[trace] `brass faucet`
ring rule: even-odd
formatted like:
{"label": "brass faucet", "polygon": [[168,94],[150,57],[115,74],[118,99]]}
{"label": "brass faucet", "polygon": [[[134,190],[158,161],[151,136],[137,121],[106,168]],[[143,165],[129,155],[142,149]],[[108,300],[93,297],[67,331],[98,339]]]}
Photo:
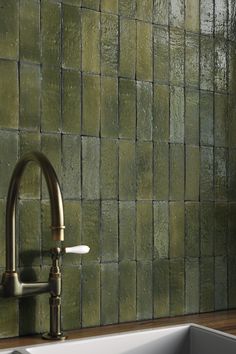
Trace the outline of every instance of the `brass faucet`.
{"label": "brass faucet", "polygon": [[66,338],[63,334],[61,328],[61,272],[59,264],[60,257],[66,253],[74,253],[83,254],[89,252],[89,247],[83,245],[72,247],[55,247],[50,250],[52,261],[52,266],[50,270],[49,278],[47,282],[24,283],[20,281],[18,272],[16,270],[16,252],[15,229],[16,207],[18,193],[22,176],[26,167],[29,162],[34,162],[40,166],[46,181],[50,199],[52,226],[51,224],[52,238],[56,241],[64,241],[64,217],[63,200],[61,191],[57,176],[49,160],[40,152],[33,152],[25,154],[16,165],[12,175],[7,196],[6,215],[6,269],[3,275],[0,290],[1,295],[7,297],[21,297],[34,295],[49,292],[50,296],[49,302],[50,306],[50,332],[42,335],[44,339],[61,340]]}

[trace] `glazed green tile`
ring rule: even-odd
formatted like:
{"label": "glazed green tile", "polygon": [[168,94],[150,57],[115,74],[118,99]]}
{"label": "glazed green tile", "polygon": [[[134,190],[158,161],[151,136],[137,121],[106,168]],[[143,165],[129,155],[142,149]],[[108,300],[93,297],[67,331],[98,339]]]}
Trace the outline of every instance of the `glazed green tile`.
{"label": "glazed green tile", "polygon": [[0,199],[0,239],[1,243],[0,258],[0,264],[1,268],[4,268],[5,266],[5,256],[6,252],[5,237],[5,219],[6,213],[5,215],[6,205],[6,200],[4,199]]}
{"label": "glazed green tile", "polygon": [[39,130],[40,120],[40,98],[41,82],[41,78],[40,67],[26,64],[21,64],[20,67],[20,115],[19,124],[20,128],[25,128],[35,130]]}
{"label": "glazed green tile", "polygon": [[222,146],[227,147],[228,145],[228,96],[226,95],[219,94],[215,93],[214,100],[214,109],[215,113],[214,120],[214,130],[215,138],[214,142],[216,146]]}
{"label": "glazed green tile", "polygon": [[153,29],[153,39],[154,53],[153,51],[154,59],[154,81],[163,82],[168,82],[169,80],[169,35],[168,30],[166,27],[158,26],[154,26]]}
{"label": "glazed green tile", "polygon": [[86,72],[100,73],[100,14],[96,12],[88,10],[83,10],[82,13],[82,70]]}
{"label": "glazed green tile", "polygon": [[110,264],[102,264],[101,267],[101,324],[104,325],[110,324],[118,322],[118,295],[117,297],[118,291],[118,280],[119,282],[118,273],[118,263],[112,263]]}
{"label": "glazed green tile", "polygon": [[0,167],[1,165],[0,172],[0,197],[2,198],[6,198],[7,196],[8,188],[13,170],[17,161],[18,151],[18,134],[14,132],[1,131],[0,134]]}
{"label": "glazed green tile", "polygon": [[200,127],[199,118],[199,91],[195,90],[187,89],[185,89],[185,140],[186,144],[197,145],[199,144],[199,131]]}
{"label": "glazed green tile", "polygon": [[18,59],[19,33],[19,1],[13,0],[2,0],[1,2],[0,21],[1,25],[0,34],[0,57],[5,58],[13,58]]}
{"label": "glazed green tile", "polygon": [[131,201],[120,201],[119,204],[119,260],[135,260],[136,246],[135,232],[136,222],[136,211],[135,202]]}
{"label": "glazed green tile", "polygon": [[183,144],[171,144],[170,147],[170,182],[169,180],[170,186],[170,200],[183,200],[184,198],[184,177],[185,179],[184,172],[184,148]]}
{"label": "glazed green tile", "polygon": [[113,13],[117,14],[118,12],[118,4],[119,0],[101,0],[101,11],[104,12]]}
{"label": "glazed green tile", "polygon": [[120,140],[119,143],[119,200],[135,200],[136,194],[136,173],[135,150],[135,146],[134,142],[126,140]]}
{"label": "glazed green tile", "polygon": [[154,0],[153,5],[153,22],[162,25],[168,25],[169,15],[169,3],[165,0]]}
{"label": "glazed green tile", "polygon": [[81,12],[79,7],[63,5],[63,27],[62,50],[63,56],[62,63],[63,67],[67,67],[79,69],[81,68]]}
{"label": "glazed green tile", "polygon": [[152,318],[153,296],[152,298],[152,262],[150,261],[140,261],[142,262],[137,262],[137,320],[141,320],[148,319]]}
{"label": "glazed green tile", "polygon": [[195,34],[186,34],[185,41],[186,45],[185,50],[185,81],[186,85],[198,88],[199,86],[199,35]]}
{"label": "glazed green tile", "polygon": [[188,200],[199,200],[200,178],[200,158],[199,147],[197,146],[191,146],[186,145],[185,156],[185,164],[186,162],[185,169],[185,199]]}
{"label": "glazed green tile", "polygon": [[182,315],[184,314],[184,281],[184,259],[180,258],[181,259],[171,259],[170,262],[170,314],[171,316]]}
{"label": "glazed green tile", "polygon": [[9,298],[2,298],[1,301],[0,306],[0,310],[3,315],[1,316],[0,325],[1,330],[0,334],[0,338],[2,338],[15,337],[19,335],[19,318],[18,301],[17,299]]}
{"label": "glazed green tile", "polygon": [[231,256],[230,258],[229,256],[228,267],[228,305],[229,309],[234,308],[235,308],[236,304],[236,256]]}
{"label": "glazed green tile", "polygon": [[228,181],[229,186],[229,190],[228,197],[230,201],[234,201],[236,196],[235,182],[236,180],[236,150],[234,149],[230,149],[229,152],[229,183]]}
{"label": "glazed green tile", "polygon": [[213,90],[214,68],[214,42],[212,37],[206,36],[201,36],[200,39],[200,88],[206,90]]}
{"label": "glazed green tile", "polygon": [[199,311],[199,279],[199,259],[197,258],[187,258],[185,262],[185,278],[186,276],[185,283],[185,313],[198,313]]}
{"label": "glazed green tile", "polygon": [[229,226],[228,235],[228,253],[231,257],[232,256],[236,255],[236,242],[235,237],[236,225],[235,216],[236,208],[236,204],[234,203],[230,203],[229,206],[229,213],[228,228]]}
{"label": "glazed green tile", "polygon": [[83,200],[82,203],[82,243],[89,246],[91,250],[87,255],[82,257],[82,262],[85,263],[91,261],[100,261],[100,201],[89,201]]}
{"label": "glazed green tile", "polygon": [[159,202],[154,202],[153,205],[154,230],[154,258],[168,258],[169,252],[169,213],[168,202],[164,202],[163,201]]}
{"label": "glazed green tile", "polygon": [[82,7],[83,7],[91,9],[96,10],[98,11],[100,7],[100,0],[82,0]]}
{"label": "glazed green tile", "polygon": [[[78,266],[76,267],[70,267],[66,266],[68,267],[63,267],[62,276],[63,281],[62,304],[63,329],[64,330],[68,330],[77,329],[81,327],[81,304],[80,300],[81,296],[81,288],[80,290],[81,282],[81,270]],[[68,255],[69,258],[72,255]],[[73,287],[71,286],[73,283]]]}
{"label": "glazed green tile", "polygon": [[153,172],[153,198],[157,200],[168,200],[169,196],[169,145],[165,143],[156,143],[154,144],[154,148],[153,155],[154,153]]}
{"label": "glazed green tile", "polygon": [[199,19],[200,21],[199,12],[199,2],[202,0],[193,0],[195,1],[189,0],[185,0],[185,27],[186,31],[188,31],[198,33],[199,31]]}
{"label": "glazed green tile", "polygon": [[100,173],[100,177],[101,199],[117,199],[118,193],[118,144],[116,140],[101,139],[101,162]]}
{"label": "glazed green tile", "polygon": [[90,137],[83,137],[82,140],[82,192],[83,198],[88,199],[99,199],[100,195],[99,189],[100,179],[99,170],[100,160],[99,162],[100,156],[100,141],[98,138]]}
{"label": "glazed green tile", "polygon": [[203,200],[213,200],[214,196],[214,191],[213,178],[214,180],[213,171],[214,166],[213,159],[213,148],[211,147],[206,147],[202,146],[200,149],[201,160],[200,175],[200,199]]}
{"label": "glazed green tile", "polygon": [[130,1],[124,0],[119,0],[119,13],[121,16],[130,17],[135,17],[136,13],[136,0],[128,0]]}
{"label": "glazed green tile", "polygon": [[118,128],[119,130],[118,123],[118,80],[115,78],[106,77],[102,77],[101,80],[101,137],[118,137]]}
{"label": "glazed green tile", "polygon": [[153,139],[154,141],[163,142],[168,142],[169,140],[169,117],[170,113],[169,102],[169,86],[163,85],[154,85],[154,96],[153,101],[154,99],[153,108]]}
{"label": "glazed green tile", "polygon": [[199,257],[199,248],[200,244],[199,239],[199,221],[200,223],[199,217],[200,219],[199,212],[199,203],[197,202],[186,202],[185,205],[185,256],[188,257]]}
{"label": "glazed green tile", "polygon": [[235,41],[233,42],[228,42],[228,55],[227,59],[228,65],[228,90],[230,93],[234,93],[236,88],[236,84],[234,79],[235,71],[235,61],[236,45]]}
{"label": "glazed green tile", "polygon": [[137,260],[151,260],[153,251],[153,219],[152,202],[148,201],[138,201],[136,205],[136,242]]}
{"label": "glazed green tile", "polygon": [[144,199],[151,200],[153,196],[153,172],[152,168],[153,152],[153,148],[152,143],[148,142],[137,142],[136,147],[136,163],[137,179],[136,183],[137,187],[137,199]]}
{"label": "glazed green tile", "polygon": [[70,133],[80,133],[81,129],[81,74],[75,71],[63,70],[63,74],[62,83],[63,86],[62,91],[62,126],[63,132]]}
{"label": "glazed green tile", "polygon": [[173,85],[170,89],[170,142],[175,143],[183,143],[184,141],[184,89],[180,87],[174,86]]}
{"label": "glazed green tile", "polygon": [[218,200],[227,200],[228,194],[228,171],[227,167],[228,161],[228,153],[227,149],[223,148],[215,148],[214,165],[214,174],[215,194],[215,199]]}
{"label": "glazed green tile", "polygon": [[82,298],[81,296],[82,302],[82,327],[87,327],[96,326],[100,325],[100,265],[96,263],[89,264],[83,265],[82,270]]}
{"label": "glazed green tile", "polygon": [[[219,36],[227,38],[227,33],[228,27],[227,29],[228,22],[227,24],[228,18],[228,10],[228,1],[226,0],[216,0],[214,5],[214,31],[217,36]],[[229,6],[230,8],[230,3]]]}
{"label": "glazed green tile", "polygon": [[140,0],[136,0],[136,17],[137,19],[149,22],[152,22],[153,12],[153,1],[151,0],[145,0],[147,1]]}
{"label": "glazed green tile", "polygon": [[200,143],[203,145],[213,145],[214,143],[214,120],[213,93],[209,92],[200,91]]}
{"label": "glazed green tile", "polygon": [[216,38],[215,43],[215,68],[214,72],[215,86],[215,90],[221,92],[226,92],[227,90],[227,42],[224,40]]}
{"label": "glazed green tile", "polygon": [[134,139],[136,135],[136,84],[134,80],[119,79],[119,137],[121,138]]}
{"label": "glazed green tile", "polygon": [[213,34],[214,27],[213,29],[214,21],[214,1],[212,0],[208,0],[204,1],[200,1],[200,27],[201,33],[208,34]]}
{"label": "glazed green tile", "polygon": [[41,117],[41,125],[42,131],[57,132],[61,131],[61,77],[60,70],[56,68],[43,66],[42,73],[42,95],[41,110],[42,108]]}
{"label": "glazed green tile", "polygon": [[170,25],[174,27],[179,27],[183,28],[184,26],[185,5],[185,4],[184,0],[170,0],[169,5],[169,17]]}
{"label": "glazed green tile", "polygon": [[126,77],[134,79],[135,78],[136,64],[136,21],[132,19],[124,18],[120,18],[119,39],[119,76]]}
{"label": "glazed green tile", "polygon": [[147,23],[138,21],[137,24],[137,48],[136,71],[136,76],[137,80],[152,81],[153,77],[153,69],[152,36],[152,25]]}
{"label": "glazed green tile", "polygon": [[184,224],[185,226],[184,203],[182,202],[170,202],[169,207],[169,228],[170,246],[169,250],[170,254],[170,258],[184,257]]}
{"label": "glazed green tile", "polygon": [[228,296],[227,287],[227,261],[226,257],[220,257],[220,256],[215,258],[215,309],[216,311],[220,310],[227,309],[228,305],[227,300]]}
{"label": "glazed green tile", "polygon": [[118,64],[118,16],[110,14],[102,13],[101,16],[101,73],[104,75],[117,76]]}
{"label": "glazed green tile", "polygon": [[101,204],[101,246],[102,262],[114,262],[118,260],[118,201],[102,201]]}
{"label": "glazed green tile", "polygon": [[61,62],[61,4],[48,2],[47,0],[43,0],[41,3],[41,32],[42,48],[41,46],[42,63],[46,65],[56,66],[60,66]]}
{"label": "glazed green tile", "polygon": [[228,207],[228,203],[226,202],[218,202],[216,203],[215,204],[215,215],[214,236],[214,254],[215,256],[219,256],[226,255],[227,253],[227,246],[228,228],[229,212]]}
{"label": "glazed green tile", "polygon": [[55,241],[53,241],[52,237],[52,233],[50,228],[51,224],[51,217],[50,204],[48,200],[42,200],[41,203],[41,239],[42,259],[43,265],[46,265],[51,266],[51,264],[50,249],[56,246]]}
{"label": "glazed green tile", "polygon": [[214,311],[214,258],[212,257],[202,257],[200,260],[200,312],[207,312]]}
{"label": "glazed green tile", "polygon": [[[83,78],[83,82],[82,109],[82,134],[86,135],[97,136],[99,135],[100,125],[100,103],[101,105],[100,98],[100,76],[93,76],[83,75],[82,80]],[[93,99],[93,104],[91,104],[91,96]]]}
{"label": "glazed green tile", "polygon": [[234,138],[235,137],[236,129],[236,118],[235,120],[236,114],[236,107],[234,95],[229,94],[228,97],[228,106],[227,104],[228,112],[228,146],[230,147],[230,151],[231,149],[236,147],[236,142]]}
{"label": "glazed green tile", "polygon": [[214,250],[214,203],[212,202],[202,202],[200,208],[200,250],[201,256],[213,256]]}
{"label": "glazed green tile", "polygon": [[61,0],[62,3],[70,5],[81,6],[81,1],[83,0]]}
{"label": "glazed green tile", "polygon": [[72,199],[76,199],[80,198],[81,194],[81,140],[80,136],[76,135],[62,135],[62,174],[63,194],[64,198]]}
{"label": "glazed green tile", "polygon": [[18,72],[17,63],[13,61],[0,60],[0,75],[1,79],[0,84],[0,98],[1,102],[4,102],[4,105],[1,105],[0,112],[1,119],[0,122],[0,128],[11,128],[15,129],[18,128],[19,110],[19,104],[18,81]]}
{"label": "glazed green tile", "polygon": [[184,83],[184,31],[181,29],[177,28],[173,28],[171,29],[170,30],[170,81],[172,85],[183,85]]}
{"label": "glazed green tile", "polygon": [[136,261],[126,261],[126,260],[119,263],[119,322],[125,322],[132,321],[136,320]]}
{"label": "glazed green tile", "polygon": [[164,317],[169,316],[170,313],[169,308],[170,303],[169,299],[170,295],[169,269],[169,260],[167,259],[158,259],[160,260],[155,260],[153,263],[153,306],[154,318]]}
{"label": "glazed green tile", "polygon": [[228,24],[227,22],[228,28],[228,39],[232,41],[235,41],[235,29],[234,25],[235,11],[235,6],[234,1],[229,0],[231,1],[228,2]]}
{"label": "glazed green tile", "polygon": [[152,112],[153,104],[152,106],[153,100],[153,87],[151,83],[138,81],[137,84],[137,139],[140,140],[144,140],[148,141],[152,140],[152,126],[153,116]]}

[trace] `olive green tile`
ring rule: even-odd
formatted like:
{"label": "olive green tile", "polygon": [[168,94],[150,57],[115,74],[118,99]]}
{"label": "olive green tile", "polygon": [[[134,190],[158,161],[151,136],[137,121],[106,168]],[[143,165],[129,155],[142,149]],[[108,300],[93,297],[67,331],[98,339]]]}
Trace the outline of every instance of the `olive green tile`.
{"label": "olive green tile", "polygon": [[1,25],[0,34],[0,57],[5,58],[13,58],[18,59],[19,35],[19,1],[13,0],[1,0],[0,21]]}
{"label": "olive green tile", "polygon": [[185,178],[184,173],[184,148],[183,144],[171,144],[170,147],[170,182],[169,180],[170,186],[170,200],[183,200],[184,198],[184,187],[185,183],[184,182]]}
{"label": "olive green tile", "polygon": [[136,17],[137,19],[149,22],[152,22],[153,12],[153,1],[151,0],[145,0],[147,1],[140,0],[136,0]]}
{"label": "olive green tile", "polygon": [[201,36],[200,39],[200,88],[202,89],[209,90],[213,91],[214,66],[214,42],[212,37],[206,36]]}
{"label": "olive green tile", "polygon": [[115,78],[106,77],[102,77],[101,80],[101,137],[118,137],[118,128],[119,130],[118,123],[118,80]]}
{"label": "olive green tile", "polygon": [[64,198],[72,199],[76,199],[80,198],[81,194],[81,140],[80,136],[76,135],[62,135],[62,171],[63,177],[62,175],[63,192]]}
{"label": "olive green tile", "polygon": [[118,16],[110,14],[102,13],[101,16],[101,73],[105,75],[113,76],[117,76],[118,64]]}
{"label": "olive green tile", "polygon": [[199,246],[200,248],[199,235],[200,225],[199,204],[198,202],[186,202],[185,205],[185,256],[188,257],[199,257]]}
{"label": "olive green tile", "polygon": [[82,192],[83,198],[88,199],[99,199],[100,195],[99,187],[100,181],[99,167],[100,165],[100,141],[98,138],[88,137],[83,137],[82,140]]}
{"label": "olive green tile", "polygon": [[186,34],[185,39],[186,46],[185,49],[185,81],[186,85],[198,88],[199,86],[199,35],[195,34]]}
{"label": "olive green tile", "polygon": [[154,0],[153,5],[153,22],[162,25],[168,25],[169,21],[169,2],[168,2],[165,0]]}
{"label": "olive green tile", "polygon": [[137,179],[136,183],[137,187],[137,199],[144,199],[151,200],[153,197],[153,172],[152,168],[153,160],[153,148],[152,143],[148,142],[137,142],[136,147],[136,163]]}
{"label": "olive green tile", "polygon": [[118,285],[119,281],[118,274],[118,263],[112,263],[110,264],[102,264],[101,267],[101,324],[105,325],[119,322],[118,321],[118,295],[117,297],[118,291]]}
{"label": "olive green tile", "polygon": [[121,16],[130,17],[135,17],[136,13],[136,0],[128,0],[130,1],[124,0],[119,0],[119,13]]}
{"label": "olive green tile", "polygon": [[[35,316],[39,319],[40,319],[37,324],[37,320],[36,322],[36,327],[37,325],[38,323],[39,328],[40,329],[36,332],[42,333],[47,331],[50,327],[50,317],[49,298],[49,294],[43,294],[38,297],[34,298],[36,299],[36,308],[35,312],[39,314]],[[43,266],[38,269],[37,273],[39,281],[47,281],[48,276],[50,269],[51,268],[47,266]]]}
{"label": "olive green tile", "polygon": [[153,205],[154,230],[154,258],[168,258],[169,252],[169,211],[168,202],[164,202],[163,201],[159,202],[154,202]]}
{"label": "olive green tile", "polygon": [[41,117],[41,125],[42,131],[57,132],[61,131],[61,74],[59,69],[53,67],[43,66],[42,73],[42,95],[41,110],[42,108]]}
{"label": "olive green tile", "polygon": [[227,200],[228,194],[228,153],[227,149],[223,148],[215,148],[214,163],[214,174],[215,194],[215,199],[218,200]]}
{"label": "olive green tile", "polygon": [[148,201],[138,201],[136,205],[136,242],[137,260],[151,260],[153,251],[153,219],[152,202]]}
{"label": "olive green tile", "polygon": [[42,257],[42,261],[43,265],[46,265],[51,266],[51,264],[50,249],[56,246],[57,245],[55,241],[53,241],[52,237],[52,233],[50,228],[51,224],[51,217],[50,204],[48,200],[42,200],[41,203],[41,241]]}
{"label": "olive green tile", "polygon": [[184,207],[184,203],[182,202],[170,202],[169,207],[169,226],[170,248],[169,250],[170,254],[170,258],[183,257],[184,255],[184,231],[185,222]]}
{"label": "olive green tile", "polygon": [[213,148],[211,147],[206,147],[202,146],[200,149],[201,160],[200,181],[200,199],[203,200],[213,200],[214,198],[214,187],[213,182],[214,184],[213,178],[214,180],[213,171],[214,166],[213,159]]}
{"label": "olive green tile", "polygon": [[1,298],[0,309],[2,314],[0,322],[0,326],[1,330],[0,334],[0,338],[15,337],[19,335],[19,318],[18,301],[17,299],[9,298],[3,298],[2,300]]}
{"label": "olive green tile", "polygon": [[228,146],[231,148],[235,148],[236,146],[236,142],[234,138],[235,137],[236,129],[236,118],[235,120],[236,114],[236,109],[235,98],[233,94],[229,94],[228,97],[228,106],[227,104],[228,112]]}
{"label": "olive green tile", "polygon": [[200,180],[200,156],[199,147],[197,146],[190,146],[186,145],[186,147],[185,154],[186,152],[185,161],[186,165],[185,166],[185,199],[188,200],[199,200]]}
{"label": "olive green tile", "polygon": [[101,0],[101,11],[104,12],[113,13],[117,14],[118,12],[118,6],[119,0]]}
{"label": "olive green tile", "polygon": [[184,31],[181,29],[177,28],[173,28],[171,29],[170,30],[170,81],[172,85],[183,85],[184,83]]}
{"label": "olive green tile", "polygon": [[214,258],[212,257],[202,257],[200,260],[200,312],[207,312],[214,311]]}
{"label": "olive green tile", "polygon": [[147,23],[138,21],[137,24],[137,48],[136,71],[136,76],[137,80],[152,81],[153,79],[153,55],[152,50],[153,52],[152,39],[152,25]]}
{"label": "olive green tile", "polygon": [[227,261],[226,257],[223,257],[219,256],[215,258],[215,309],[216,311],[220,310],[227,309],[228,305],[227,301],[228,297],[227,286]]}
{"label": "olive green tile", "polygon": [[215,203],[215,215],[214,236],[214,254],[215,256],[219,256],[226,255],[227,253],[228,230],[229,212],[228,207],[228,203],[226,202],[219,202]]}
{"label": "olive green tile", "polygon": [[119,137],[121,138],[134,139],[136,135],[136,84],[134,80],[119,79]]}
{"label": "olive green tile", "polygon": [[63,56],[62,63],[63,67],[68,67],[72,68],[81,69],[81,61],[82,57],[81,52],[81,11],[79,7],[63,5],[63,27],[62,31],[63,35],[62,42],[62,50]]}
{"label": "olive green tile", "polygon": [[[100,98],[100,76],[93,76],[83,75],[82,80],[83,78],[83,82],[82,109],[82,133],[86,135],[97,136],[99,135],[100,125],[100,103],[101,105]],[[93,99],[93,104],[91,104],[91,96]]]}
{"label": "olive green tile", "polygon": [[199,6],[199,2],[202,0],[193,0],[195,1],[189,0],[185,0],[185,29],[188,31],[198,33],[199,31],[199,27],[200,23],[199,22],[200,18],[199,15],[199,11],[200,7]]}
{"label": "olive green tile", "polygon": [[236,255],[236,242],[235,237],[236,225],[235,216],[236,208],[236,204],[234,203],[230,203],[229,206],[229,215],[228,228],[229,226],[228,235],[228,253],[231,257],[232,256]]}
{"label": "olive green tile", "polygon": [[153,155],[154,153],[153,172],[153,198],[157,200],[168,200],[169,196],[169,144],[163,143],[156,143],[154,144],[154,148]]}
{"label": "olive green tile", "polygon": [[119,204],[119,260],[135,260],[136,248],[135,230],[136,224],[136,211],[135,202],[131,201],[120,201]]}
{"label": "olive green tile", "polygon": [[185,285],[185,313],[198,313],[199,311],[199,300],[200,296],[199,295],[200,291],[199,286],[199,259],[197,258],[187,258],[185,262],[185,278],[186,276]]}
{"label": "olive green tile", "polygon": [[96,10],[98,11],[100,7],[100,0],[82,0],[82,7],[83,7],[91,9]]}
{"label": "olive green tile", "polygon": [[152,126],[153,116],[152,112],[153,104],[153,87],[151,83],[138,81],[137,84],[137,139],[140,140],[144,140],[148,141],[152,140]]}
{"label": "olive green tile", "polygon": [[81,6],[81,1],[83,0],[61,0],[62,3],[70,5]]}
{"label": "olive green tile", "polygon": [[119,263],[119,322],[125,322],[132,321],[136,320],[136,261],[126,261],[126,260]]}
{"label": "olive green tile", "polygon": [[228,197],[230,201],[234,201],[236,196],[235,182],[236,180],[236,150],[234,149],[229,149],[229,187],[229,192]]}
{"label": "olive green tile", "polygon": [[14,132],[1,131],[0,134],[0,167],[1,165],[0,172],[0,197],[2,198],[6,198],[7,196],[8,188],[13,170],[17,161],[18,151],[18,134]]}
{"label": "olive green tile", "polygon": [[170,88],[170,142],[177,143],[183,143],[184,141],[184,89],[180,87],[174,86]]}
{"label": "olive green tile", "polygon": [[20,67],[20,115],[19,124],[20,128],[25,128],[34,130],[38,130],[40,125],[40,100],[41,80],[41,76],[40,67],[26,64],[21,64]]}
{"label": "olive green tile", "polygon": [[236,84],[234,79],[235,75],[235,61],[236,45],[235,41],[233,42],[228,42],[228,55],[227,59],[228,65],[228,91],[232,93],[235,92]]}
{"label": "olive green tile", "polygon": [[206,145],[213,145],[214,143],[214,129],[213,124],[214,126],[214,120],[213,93],[209,92],[205,92],[201,91],[200,94],[200,143]]}
{"label": "olive green tile", "polygon": [[213,34],[214,27],[213,29],[214,23],[214,1],[212,0],[208,0],[204,1],[200,1],[200,27],[201,33],[208,34]]}
{"label": "olive green tile", "polygon": [[41,3],[41,34],[42,48],[41,46],[42,63],[46,65],[56,66],[60,66],[61,62],[61,4],[57,3],[52,3],[46,0],[42,0]]}
{"label": "olive green tile", "polygon": [[119,200],[135,200],[136,194],[136,176],[135,147],[135,143],[131,141],[125,140],[120,140],[119,143]]}
{"label": "olive green tile", "polygon": [[5,213],[6,207],[6,200],[4,199],[0,199],[0,236],[1,246],[2,244],[0,251],[0,265],[3,269],[5,266],[5,256],[6,252],[5,237],[5,221],[6,211]]}
{"label": "olive green tile", "polygon": [[184,297],[185,299],[184,292],[184,259],[180,258],[181,259],[171,259],[170,262],[170,315],[173,316],[180,315],[184,314]]}
{"label": "olive green tile", "polygon": [[195,90],[187,89],[185,91],[185,140],[186,144],[197,145],[199,144],[199,131],[200,127],[199,118],[199,91]]}
{"label": "olive green tile", "polygon": [[[217,0],[219,1],[215,1],[214,8],[214,30],[215,34],[219,36],[224,36],[226,39],[227,37],[227,33],[228,27],[227,29],[228,22],[227,24],[228,18],[228,1],[226,0]],[[230,8],[230,3],[229,6]]]}
{"label": "olive green tile", "polygon": [[219,94],[215,93],[214,100],[214,110],[215,114],[214,119],[214,130],[215,138],[214,142],[216,146],[222,146],[227,147],[228,145],[228,96],[226,95]]}
{"label": "olive green tile", "polygon": [[235,256],[231,256],[230,258],[229,256],[228,267],[228,278],[229,276],[228,283],[228,305],[229,309],[234,308],[235,308],[236,304],[236,258]]}
{"label": "olive green tile", "polygon": [[155,260],[153,263],[153,304],[154,318],[164,317],[169,316],[170,312],[169,313],[170,297],[170,293],[169,270],[169,260],[167,259],[158,259],[160,260]]}
{"label": "olive green tile", "polygon": [[169,3],[169,17],[170,25],[174,27],[179,27],[183,28],[184,27],[184,23],[185,5],[185,1],[183,0],[170,0]]}
{"label": "olive green tile", "polygon": [[18,72],[17,63],[13,61],[0,60],[0,75],[1,79],[0,84],[0,98],[1,102],[4,102],[4,105],[1,105],[0,112],[1,119],[0,122],[0,128],[18,128],[19,110],[19,103],[18,80]]}
{"label": "olive green tile", "polygon": [[228,39],[232,41],[235,41],[235,35],[234,26],[235,10],[235,6],[234,1],[229,0],[231,1],[228,2],[228,24],[227,22],[228,28]]}
{"label": "olive green tile", "polygon": [[100,325],[100,265],[96,263],[89,264],[83,265],[82,270],[82,298],[81,296],[82,302],[82,327],[88,327],[93,326]]}
{"label": "olive green tile", "polygon": [[200,248],[201,256],[213,256],[214,250],[214,203],[212,202],[202,202],[200,208]]}
{"label": "olive green tile", "polygon": [[81,74],[76,71],[63,70],[62,85],[62,126],[63,132],[70,133],[80,133],[81,129]]}
{"label": "olive green tile", "polygon": [[101,139],[101,158],[100,177],[101,199],[117,199],[118,193],[118,171],[119,173],[118,166],[118,145],[117,140]]}
{"label": "olive green tile", "polygon": [[100,73],[100,14],[96,12],[88,10],[83,10],[82,13],[82,70],[86,72]]}
{"label": "olive green tile", "polygon": [[153,54],[154,58],[154,81],[162,82],[166,82],[165,83],[169,81],[169,35],[168,30],[166,27],[158,26],[154,26],[153,29],[153,45],[154,50]]}
{"label": "olive green tile", "polygon": [[101,204],[101,238],[102,262],[113,262],[118,261],[118,201],[102,201]]}
{"label": "olive green tile", "polygon": [[119,37],[119,75],[125,77],[135,79],[136,63],[136,21],[132,19],[124,18],[120,18]]}
{"label": "olive green tile", "polygon": [[87,255],[82,257],[82,263],[86,263],[90,261],[100,261],[100,201],[89,201],[83,200],[82,203],[82,243],[90,247],[90,251]]}
{"label": "olive green tile", "polygon": [[226,92],[227,90],[227,42],[224,40],[217,38],[216,37],[215,44],[215,68],[214,72],[215,84],[215,90],[221,92]]}
{"label": "olive green tile", "polygon": [[169,140],[169,121],[170,117],[169,96],[169,86],[163,85],[154,85],[153,110],[153,139],[154,141],[163,142],[168,142]]}
{"label": "olive green tile", "polygon": [[152,262],[150,261],[140,261],[142,262],[137,262],[137,319],[140,320],[148,319],[152,318],[153,299],[152,294],[152,282]]}

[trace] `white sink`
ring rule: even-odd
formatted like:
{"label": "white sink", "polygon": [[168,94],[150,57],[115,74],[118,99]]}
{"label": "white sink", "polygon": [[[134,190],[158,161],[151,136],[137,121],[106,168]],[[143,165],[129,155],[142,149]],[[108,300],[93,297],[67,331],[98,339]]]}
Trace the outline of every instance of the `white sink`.
{"label": "white sink", "polygon": [[186,325],[168,327],[156,329],[128,332],[120,334],[108,335],[77,340],[68,340],[64,342],[50,343],[39,345],[14,348],[15,349],[0,350],[0,353],[5,354],[21,353],[22,354],[112,354],[212,354],[236,354],[236,337],[234,336],[193,324]]}

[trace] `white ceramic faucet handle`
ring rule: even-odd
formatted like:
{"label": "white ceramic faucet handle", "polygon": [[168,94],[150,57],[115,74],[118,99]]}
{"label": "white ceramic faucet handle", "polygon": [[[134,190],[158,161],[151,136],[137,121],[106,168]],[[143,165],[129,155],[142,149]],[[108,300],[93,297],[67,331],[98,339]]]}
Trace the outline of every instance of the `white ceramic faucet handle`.
{"label": "white ceramic faucet handle", "polygon": [[89,253],[90,249],[91,248],[86,245],[79,245],[71,247],[66,247],[65,249],[65,253],[70,253],[81,254],[85,254]]}

